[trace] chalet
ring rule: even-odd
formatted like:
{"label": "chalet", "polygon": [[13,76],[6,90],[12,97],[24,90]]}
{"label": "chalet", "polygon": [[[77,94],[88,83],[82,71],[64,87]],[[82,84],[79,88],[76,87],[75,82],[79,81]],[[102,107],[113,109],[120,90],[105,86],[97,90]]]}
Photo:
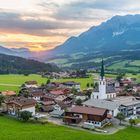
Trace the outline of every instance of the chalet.
{"label": "chalet", "polygon": [[37,81],[26,81],[25,83],[25,87],[28,88],[38,88]]}
{"label": "chalet", "polygon": [[3,91],[5,92],[0,92],[1,95],[6,96],[16,96],[16,92],[12,91]]}
{"label": "chalet", "polygon": [[80,106],[76,106],[72,108],[71,109],[71,110],[65,112],[65,114],[63,120],[66,124],[77,124],[81,122],[86,123],[84,122],[88,122],[92,124],[96,127],[101,127],[108,122],[107,115],[107,109],[96,108],[88,107]]}
{"label": "chalet", "polygon": [[3,105],[3,110],[6,112],[8,112],[8,114],[18,116],[19,112],[26,111],[28,111],[32,113],[32,115],[35,115],[35,109],[36,101],[32,99],[28,99],[24,97],[8,97],[10,98],[6,98]]}

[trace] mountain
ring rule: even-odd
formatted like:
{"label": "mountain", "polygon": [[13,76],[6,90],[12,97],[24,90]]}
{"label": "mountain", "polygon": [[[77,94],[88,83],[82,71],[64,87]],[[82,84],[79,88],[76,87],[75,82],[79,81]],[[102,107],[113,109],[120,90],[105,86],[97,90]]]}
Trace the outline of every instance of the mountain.
{"label": "mountain", "polygon": [[[104,22],[98,26],[91,27],[89,30],[81,34],[77,37],[71,37],[65,42],[51,51],[52,56],[53,57],[49,58],[50,62],[58,62],[57,59],[59,59],[61,66],[65,67],[70,66],[70,67],[83,68],[91,68],[95,63],[96,68],[97,64],[101,57],[104,57],[107,62],[108,59],[107,65],[111,65],[115,61],[120,61],[124,59],[128,60],[130,57],[130,60],[138,59],[139,61],[139,55],[137,54],[140,50],[140,15],[136,14],[138,15],[115,16],[105,22]],[[65,63],[61,63],[64,62],[64,61],[65,58]]]}
{"label": "mountain", "polygon": [[81,34],[77,37],[72,37],[70,38],[63,44],[55,48],[52,52],[53,53],[62,53],[64,54],[84,52],[85,53],[93,51],[102,51],[102,49],[107,49],[108,51],[121,50],[130,48],[135,45],[139,45],[140,43],[140,36],[139,38],[140,30],[140,15],[128,15],[126,16],[115,16],[109,20],[96,27],[95,26],[90,28],[89,30]]}
{"label": "mountain", "polygon": [[34,60],[25,59],[20,57],[12,56],[8,55],[0,54],[0,74],[7,74],[11,73],[18,74],[29,74],[41,72],[59,71],[59,68],[55,65],[42,63]]}
{"label": "mountain", "polygon": [[23,48],[8,48],[1,46],[0,47],[0,52],[1,54],[5,54],[9,55],[18,56],[26,58],[28,58],[32,57],[32,54],[29,49]]}

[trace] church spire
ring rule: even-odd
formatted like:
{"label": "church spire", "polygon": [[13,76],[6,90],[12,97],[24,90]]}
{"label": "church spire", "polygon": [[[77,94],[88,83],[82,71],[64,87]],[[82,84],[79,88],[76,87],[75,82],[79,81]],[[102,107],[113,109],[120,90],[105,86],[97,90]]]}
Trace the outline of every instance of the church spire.
{"label": "church spire", "polygon": [[104,71],[104,62],[102,58],[101,67],[101,71],[100,75],[102,80],[103,80],[105,74]]}

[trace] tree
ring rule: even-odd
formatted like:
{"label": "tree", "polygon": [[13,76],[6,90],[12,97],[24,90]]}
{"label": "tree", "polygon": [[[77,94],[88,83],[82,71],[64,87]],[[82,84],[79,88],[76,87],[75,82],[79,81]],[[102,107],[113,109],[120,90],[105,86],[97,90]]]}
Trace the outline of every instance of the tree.
{"label": "tree", "polygon": [[22,120],[26,122],[32,117],[32,113],[28,111],[24,111],[20,112],[19,116]]}
{"label": "tree", "polygon": [[91,83],[91,87],[93,87],[93,83]]}
{"label": "tree", "polygon": [[136,124],[135,120],[133,119],[129,119],[129,122],[131,127]]}
{"label": "tree", "polygon": [[82,104],[82,100],[80,98],[76,100],[76,105],[80,105],[79,106]]}
{"label": "tree", "polygon": [[49,78],[46,83],[47,84],[49,84],[51,82]]}
{"label": "tree", "polygon": [[125,75],[125,73],[119,73],[116,78],[116,79],[119,83],[121,80]]}
{"label": "tree", "polygon": [[87,87],[88,89],[90,85],[88,84],[90,83],[87,83]]}
{"label": "tree", "polygon": [[72,95],[73,94],[78,94],[78,93],[77,89],[73,88],[71,90]]}
{"label": "tree", "polygon": [[0,106],[1,106],[5,98],[3,95],[0,95]]}
{"label": "tree", "polygon": [[121,120],[120,121],[120,126],[121,124],[121,122],[125,119],[125,115],[124,114],[120,112],[120,113],[117,114],[117,119]]}
{"label": "tree", "polygon": [[94,87],[94,88],[98,88],[98,82],[95,82]]}

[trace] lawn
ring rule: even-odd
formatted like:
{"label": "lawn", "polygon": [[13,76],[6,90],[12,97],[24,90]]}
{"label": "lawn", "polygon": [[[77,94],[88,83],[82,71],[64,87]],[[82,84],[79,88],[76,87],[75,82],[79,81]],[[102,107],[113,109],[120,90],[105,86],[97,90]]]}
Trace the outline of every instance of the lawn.
{"label": "lawn", "polygon": [[[30,76],[18,75],[11,74],[9,75],[0,75],[0,87],[0,91],[8,90],[12,90],[17,91],[19,90],[19,85],[22,85],[25,81],[32,80],[36,80],[39,84],[44,83],[46,83],[47,79],[48,78],[43,78],[39,75],[28,75]],[[9,86],[7,85],[1,85],[2,84],[14,84]]]}
{"label": "lawn", "polygon": [[136,128],[129,128],[122,130],[115,134],[111,135],[104,135],[94,134],[84,131],[67,128],[63,127],[64,126],[59,126],[51,124],[42,125],[40,124],[24,123],[11,118],[1,116],[0,119],[0,140],[80,140],[123,140],[138,140],[140,137],[140,129]]}
{"label": "lawn", "polygon": [[[39,75],[35,75],[35,74],[27,76],[21,75],[17,75],[12,74],[8,75],[0,75],[0,91],[12,90],[18,92],[19,90],[20,85],[21,85],[26,81],[31,80],[35,80],[37,81],[39,85],[43,83],[46,83],[47,79],[48,78],[43,78]],[[60,82],[69,81],[73,81],[81,83],[81,88],[84,89],[86,88],[87,83],[91,83],[89,84],[93,83],[93,78],[91,77],[87,78],[83,78],[69,79],[64,79],[50,80],[53,81]],[[5,84],[13,84],[11,85],[3,85]]]}

